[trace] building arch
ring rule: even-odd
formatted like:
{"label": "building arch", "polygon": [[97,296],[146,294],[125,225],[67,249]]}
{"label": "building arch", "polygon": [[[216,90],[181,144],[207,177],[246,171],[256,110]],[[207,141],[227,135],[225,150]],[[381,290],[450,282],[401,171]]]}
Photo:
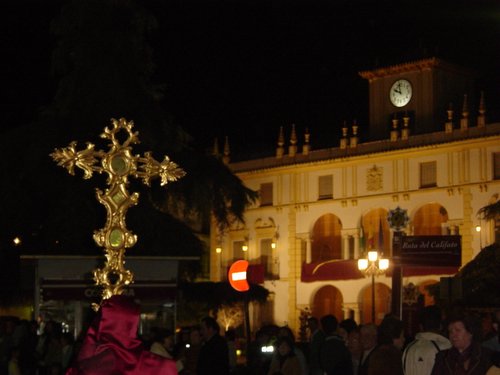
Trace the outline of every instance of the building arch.
{"label": "building arch", "polygon": [[387,219],[388,211],[383,208],[374,208],[364,214],[361,219],[361,226],[363,233],[362,249],[368,251],[373,249],[383,253],[385,257],[390,257],[392,253],[391,248],[391,233]]}
{"label": "building arch", "polygon": [[329,213],[323,215],[317,219],[312,228],[311,243],[311,262],[323,262],[329,260],[342,258],[341,237],[342,224],[339,218],[333,214]]}
{"label": "building arch", "polygon": [[[380,324],[385,315],[391,312],[391,289],[385,284],[375,282],[375,324]],[[370,284],[361,290],[360,294],[361,312],[361,324],[372,323],[372,285]]]}
{"label": "building arch", "polygon": [[319,319],[324,316],[330,314],[334,315],[340,322],[343,318],[343,313],[342,308],[343,302],[343,298],[342,294],[339,289],[331,285],[326,285],[317,290],[313,297],[311,310],[313,315]]}
{"label": "building arch", "polygon": [[434,202],[435,203],[429,203],[422,206],[415,211],[412,222],[413,226],[413,235],[417,236],[428,235],[442,235],[442,224],[448,222],[448,213],[445,207],[438,203]]}
{"label": "building arch", "polygon": [[435,284],[439,283],[439,280],[428,279],[423,281],[418,284],[418,289],[419,293],[423,296],[423,305],[425,306],[434,305],[435,303],[434,296],[429,292],[428,287]]}

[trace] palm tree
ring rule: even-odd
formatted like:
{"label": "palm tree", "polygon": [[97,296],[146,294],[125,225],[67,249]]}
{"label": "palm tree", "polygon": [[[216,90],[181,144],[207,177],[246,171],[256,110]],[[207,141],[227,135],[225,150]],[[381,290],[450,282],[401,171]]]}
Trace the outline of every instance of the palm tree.
{"label": "palm tree", "polygon": [[497,201],[486,206],[482,208],[478,211],[478,215],[484,220],[492,220],[497,219],[500,215],[500,200],[497,200]]}
{"label": "palm tree", "polygon": [[[495,195],[496,201],[485,206],[480,209],[477,214],[482,220],[488,221],[493,220],[497,223],[500,219],[500,201],[498,198],[498,194]],[[500,233],[498,233],[498,225],[495,225],[495,230],[497,231],[495,234],[495,242],[499,244],[500,238]]]}

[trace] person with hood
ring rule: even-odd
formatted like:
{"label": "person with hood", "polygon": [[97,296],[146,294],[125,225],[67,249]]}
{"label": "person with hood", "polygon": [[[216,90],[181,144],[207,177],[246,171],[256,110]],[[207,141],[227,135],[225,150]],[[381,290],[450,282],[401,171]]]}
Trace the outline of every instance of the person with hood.
{"label": "person with hood", "polygon": [[451,344],[448,338],[444,337],[441,333],[442,326],[441,321],[441,309],[437,306],[428,306],[423,309],[421,322],[422,326],[422,331],[415,336],[415,340],[408,344],[403,353],[403,369],[405,375],[430,375],[432,371],[437,353],[450,348]]}

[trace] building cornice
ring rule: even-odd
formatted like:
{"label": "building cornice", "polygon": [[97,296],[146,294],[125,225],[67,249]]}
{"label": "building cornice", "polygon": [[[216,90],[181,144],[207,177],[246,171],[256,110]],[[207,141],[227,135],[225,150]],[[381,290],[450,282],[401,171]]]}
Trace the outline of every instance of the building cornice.
{"label": "building cornice", "polygon": [[451,146],[458,143],[484,141],[490,138],[498,138],[500,135],[500,123],[494,123],[482,128],[473,127],[464,132],[459,129],[454,130],[452,133],[438,132],[416,135],[412,136],[407,140],[392,141],[386,140],[361,143],[355,148],[342,149],[338,147],[311,151],[306,155],[298,154],[292,157],[286,155],[281,158],[272,157],[262,158],[233,163],[229,165],[231,170],[236,174],[257,172],[261,173],[278,169],[282,169],[295,168],[299,165],[319,165],[336,161],[355,161],[360,158],[366,158],[368,155],[393,154],[400,152],[416,151],[426,149],[432,149],[444,144]]}
{"label": "building cornice", "polygon": [[361,77],[370,81],[377,79],[411,72],[415,72],[429,70],[439,68],[443,70],[464,73],[471,75],[473,74],[473,70],[466,69],[444,61],[438,58],[435,57],[431,58],[425,59],[389,66],[372,70],[362,71],[358,73]]}

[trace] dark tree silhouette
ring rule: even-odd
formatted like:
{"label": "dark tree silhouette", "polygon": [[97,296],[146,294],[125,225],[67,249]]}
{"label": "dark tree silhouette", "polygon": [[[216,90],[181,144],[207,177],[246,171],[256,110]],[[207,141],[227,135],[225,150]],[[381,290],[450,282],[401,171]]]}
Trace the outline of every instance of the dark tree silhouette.
{"label": "dark tree silhouette", "polygon": [[[153,181],[153,188],[148,189],[138,181],[131,181],[129,189],[140,193],[139,205],[129,209],[126,226],[140,237],[138,243],[129,254],[172,255],[200,255],[204,248],[196,232],[208,233],[208,220],[212,214],[221,227],[227,226],[233,220],[242,220],[245,207],[256,198],[256,193],[249,189],[216,157],[194,148],[191,137],[168,114],[162,93],[164,86],[155,82],[153,52],[148,44],[148,37],[156,26],[156,19],[140,6],[140,2],[105,0],[72,0],[64,5],[52,25],[56,44],[53,54],[53,73],[57,88],[52,103],[41,110],[39,118],[33,122],[4,133],[0,143],[3,155],[0,162],[0,176],[2,180],[1,206],[3,215],[0,220],[2,248],[12,248],[11,240],[15,236],[21,236],[24,243],[18,248],[21,253],[69,254],[101,254],[92,238],[93,231],[104,226],[105,211],[95,198],[95,188],[105,189],[104,176],[96,176],[90,180],[70,176],[50,159],[49,154],[56,148],[65,147],[72,141],[78,141],[81,150],[87,141],[96,144],[96,149],[108,149],[98,137],[104,128],[110,125],[110,119],[123,117],[134,120],[141,142],[132,152],[139,154],[151,149],[155,158],[161,160],[165,154],[187,171],[187,176],[176,183],[160,189],[158,181]],[[197,226],[195,232],[187,217],[196,219]]]}

